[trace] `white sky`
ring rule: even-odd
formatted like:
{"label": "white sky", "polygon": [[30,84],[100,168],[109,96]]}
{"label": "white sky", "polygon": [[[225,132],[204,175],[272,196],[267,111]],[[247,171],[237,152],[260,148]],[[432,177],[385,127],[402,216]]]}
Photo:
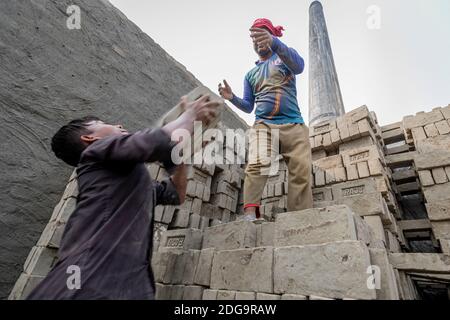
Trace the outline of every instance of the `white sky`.
{"label": "white sky", "polygon": [[[384,125],[402,120],[403,116],[450,104],[450,0],[322,0],[345,107],[349,111],[364,104],[377,113],[380,124]],[[132,0],[109,0],[172,56],[181,63],[205,85],[215,91],[220,80],[227,79],[236,95],[242,96],[244,74],[252,68],[257,57],[253,50],[248,29],[255,18],[265,17],[271,19],[274,24],[284,26],[286,30],[281,40],[298,51],[308,64],[309,8],[310,0],[221,0],[193,0],[189,1],[175,0],[154,1]],[[297,77],[298,99],[303,117],[308,120],[308,67],[304,73]],[[370,15],[366,11],[371,4],[381,8],[381,29],[369,30],[366,23]],[[253,123],[254,115],[237,111],[249,124]]]}

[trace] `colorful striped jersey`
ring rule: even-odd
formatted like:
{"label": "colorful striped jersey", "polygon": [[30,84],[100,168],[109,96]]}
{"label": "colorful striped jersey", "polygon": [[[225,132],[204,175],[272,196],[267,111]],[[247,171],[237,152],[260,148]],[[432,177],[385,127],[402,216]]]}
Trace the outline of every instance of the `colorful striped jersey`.
{"label": "colorful striped jersey", "polygon": [[289,48],[276,37],[273,37],[272,50],[272,55],[268,60],[256,62],[256,66],[246,74],[244,81],[244,95],[243,100],[235,95],[230,101],[238,108],[247,113],[251,113],[256,103],[255,113],[256,117],[256,122],[263,122],[275,124],[298,123],[304,123],[297,101],[297,92],[295,75],[303,73],[304,67],[304,60],[295,49]]}

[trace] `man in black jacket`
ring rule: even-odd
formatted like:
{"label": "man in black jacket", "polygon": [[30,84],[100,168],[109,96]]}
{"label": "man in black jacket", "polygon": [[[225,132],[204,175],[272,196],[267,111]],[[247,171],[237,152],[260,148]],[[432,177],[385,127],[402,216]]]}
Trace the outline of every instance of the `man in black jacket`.
{"label": "man in black jacket", "polygon": [[[52,140],[52,149],[57,157],[76,167],[79,192],[76,208],[67,222],[58,253],[58,262],[43,281],[30,294],[27,299],[154,299],[155,288],[151,265],[154,207],[159,204],[177,205],[184,202],[186,187],[186,170],[184,165],[175,166],[171,160],[171,151],[175,143],[171,139],[172,133],[179,128],[193,132],[193,121],[209,122],[216,117],[218,103],[212,102],[206,96],[193,103],[181,102],[186,111],[176,120],[158,129],[145,129],[133,134],[128,133],[122,126],[106,124],[94,117],[88,117],[72,121],[57,132]],[[152,180],[144,163],[160,161],[171,175],[167,180],[159,182]],[[79,271],[79,285],[75,288],[70,285],[73,270]]]}

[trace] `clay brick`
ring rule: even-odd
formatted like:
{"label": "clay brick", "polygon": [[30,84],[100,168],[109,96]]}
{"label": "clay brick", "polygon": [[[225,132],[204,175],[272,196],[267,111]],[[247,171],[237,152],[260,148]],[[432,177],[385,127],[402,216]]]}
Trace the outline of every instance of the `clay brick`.
{"label": "clay brick", "polygon": [[256,226],[252,222],[246,221],[236,221],[230,223],[222,224],[212,227],[207,228],[204,232],[203,243],[203,249],[208,248],[215,248],[218,250],[228,250],[247,247],[254,247],[256,243]]}
{"label": "clay brick", "polygon": [[317,170],[314,175],[315,177],[315,185],[316,187],[320,187],[325,185],[325,172],[321,170]]}
{"label": "clay brick", "polygon": [[207,248],[209,249],[204,249],[200,251],[198,263],[194,278],[194,283],[198,285],[207,286],[211,285],[210,284],[212,266],[212,262],[215,250],[214,248]]}
{"label": "clay brick", "polygon": [[259,293],[259,291],[256,295],[256,300],[279,300],[282,298],[280,297],[282,296],[273,294]]}
{"label": "clay brick", "polygon": [[359,178],[358,173],[358,171],[356,165],[352,164],[353,165],[348,165],[344,168],[346,168],[347,175],[347,179],[350,180],[357,180]]}
{"label": "clay brick", "polygon": [[323,144],[325,147],[329,147],[332,144],[331,137],[330,133],[327,133],[323,135]]}
{"label": "clay brick", "polygon": [[369,160],[368,163],[370,175],[374,176],[377,175],[382,175],[383,173],[383,168],[380,160],[378,159],[374,159],[376,160]]}
{"label": "clay brick", "polygon": [[347,180],[346,171],[344,167],[336,167],[338,168],[334,168],[335,181],[339,183],[339,182],[343,182]]}
{"label": "clay brick", "polygon": [[432,221],[437,221],[450,220],[450,202],[445,200],[443,201],[438,201],[430,203],[426,203],[425,205],[427,209],[428,216],[431,222]]}
{"label": "clay brick", "polygon": [[354,140],[343,143],[339,145],[339,153],[342,154],[345,152],[353,151],[355,149],[361,148],[365,148],[371,146],[376,146],[376,138],[371,136],[365,136]]}
{"label": "clay brick", "polygon": [[439,133],[435,125],[432,123],[433,124],[429,124],[424,127],[425,132],[428,138],[433,137],[439,135]]}
{"label": "clay brick", "polygon": [[313,196],[314,201],[333,201],[332,190],[333,189],[325,187],[323,188],[315,188],[312,190]]}
{"label": "clay brick", "polygon": [[163,233],[161,239],[160,250],[167,249],[178,249],[182,250],[195,249],[201,249],[202,237],[202,231],[197,229],[176,229],[174,230],[169,230]]}
{"label": "clay brick", "polygon": [[254,292],[247,292],[237,291],[236,293],[235,300],[256,300],[256,293]]}
{"label": "clay brick", "polygon": [[323,137],[322,135],[318,135],[314,137],[314,147],[317,148],[322,146],[323,145],[322,141],[323,143]]}
{"label": "clay brick", "polygon": [[348,127],[346,123],[343,123],[342,125],[338,127],[341,139],[343,142],[351,140],[350,139],[350,135]]}
{"label": "clay brick", "polygon": [[450,127],[447,121],[448,120],[442,120],[442,121],[435,123],[435,125],[440,135],[444,135],[450,133]]}
{"label": "clay brick", "polygon": [[326,151],[324,150],[319,150],[312,152],[312,161],[315,162],[317,160],[327,157]]}
{"label": "clay brick", "polygon": [[412,128],[411,131],[413,138],[413,139],[415,143],[418,141],[423,140],[427,138],[425,131],[423,128],[424,127],[415,127],[417,128]]}
{"label": "clay brick", "polygon": [[281,300],[308,300],[306,296],[302,295],[292,294],[284,294],[281,296]]}
{"label": "clay brick", "polygon": [[312,137],[309,138],[310,142],[311,149],[314,149],[315,147],[315,139]]}
{"label": "clay brick", "polygon": [[327,186],[328,185],[334,183],[336,181],[335,177],[335,173],[334,169],[327,169],[325,172],[325,177]]}
{"label": "clay brick", "polygon": [[437,185],[438,184],[442,184],[448,182],[446,173],[445,172],[444,168],[440,167],[442,168],[434,168],[430,171],[432,172],[433,178]]}
{"label": "clay brick", "polygon": [[355,164],[359,162],[364,162],[370,160],[377,160],[381,158],[380,153],[376,145],[371,145],[369,146],[361,147],[341,152],[343,164],[346,165]]}
{"label": "clay brick", "polygon": [[433,231],[434,234],[437,239],[450,239],[450,221],[446,220],[448,221],[432,221],[431,223]]}
{"label": "clay brick", "polygon": [[380,216],[374,215],[372,216],[364,216],[363,218],[364,220],[369,226],[372,230],[374,236],[376,240],[379,240],[386,244],[386,240],[384,228],[381,220]]}
{"label": "clay brick", "polygon": [[201,217],[199,214],[194,213],[190,215],[189,220],[188,227],[194,229],[199,229],[200,225],[200,221]]}
{"label": "clay brick", "polygon": [[403,125],[405,129],[411,129],[416,127],[420,127],[440,121],[444,119],[443,114],[437,109],[427,113],[418,113],[414,116],[408,116],[404,117],[403,121]]}
{"label": "clay brick", "polygon": [[281,294],[292,294],[328,296],[334,298],[339,298],[376,299],[375,291],[368,289],[366,282],[367,278],[367,269],[370,265],[370,257],[368,249],[364,243],[357,241],[340,241],[317,245],[293,246],[287,247],[275,248],[274,253],[274,293]]}
{"label": "clay brick", "polygon": [[435,184],[433,177],[430,170],[421,170],[419,171],[418,172],[420,181],[423,187],[424,186],[430,186]]}
{"label": "clay brick", "polygon": [[219,289],[273,293],[273,247],[258,247],[260,248],[242,249],[219,251],[214,254],[211,276],[211,288],[215,289]]}
{"label": "clay brick", "polygon": [[185,286],[183,293],[183,297],[182,300],[202,300],[202,299],[204,288],[200,286]]}
{"label": "clay brick", "polygon": [[427,203],[431,203],[439,201],[448,200],[450,200],[450,183],[446,183],[444,184],[438,184],[424,188],[424,195],[427,202]]}
{"label": "clay brick", "polygon": [[448,106],[441,109],[441,111],[443,115],[445,118],[446,119],[450,119],[450,105],[448,105]]}
{"label": "clay brick", "polygon": [[206,289],[203,291],[203,295],[202,300],[217,300],[218,290]]}
{"label": "clay brick", "polygon": [[446,173],[448,179],[450,182],[450,166],[446,166],[444,169]]}
{"label": "clay brick", "polygon": [[338,154],[339,155],[335,155],[319,159],[313,162],[313,170],[314,172],[320,169],[323,170],[336,168],[334,167],[342,167],[343,165],[342,156]]}
{"label": "clay brick", "polygon": [[316,208],[299,211],[283,213],[276,216],[274,243],[276,247],[281,247],[297,245],[306,245],[324,243],[346,240],[361,240],[366,243],[370,242],[370,235],[368,227],[360,217],[354,214],[348,206],[343,205],[339,206],[332,206],[324,208]]}
{"label": "clay brick", "polygon": [[170,225],[171,227],[176,228],[185,228],[188,226],[189,222],[189,213],[188,211],[181,208],[179,208],[175,210],[174,216]]}
{"label": "clay brick", "polygon": [[367,162],[359,162],[355,165],[357,165],[358,173],[360,177],[361,178],[365,178],[370,176],[369,168]]}
{"label": "clay brick", "polygon": [[372,265],[377,266],[380,270],[380,287],[376,289],[377,300],[399,300],[399,293],[395,277],[393,268],[390,263],[386,249],[381,249],[369,248],[370,256]]}
{"label": "clay brick", "polygon": [[331,140],[333,144],[337,144],[341,141],[339,131],[338,129],[335,129],[330,132],[331,138]]}
{"label": "clay brick", "polygon": [[370,135],[371,128],[369,123],[367,119],[363,119],[359,121],[358,122],[358,128],[361,135],[364,136]]}
{"label": "clay brick", "polygon": [[353,123],[348,125],[349,130],[349,134],[352,139],[355,139],[360,137],[360,135],[358,123]]}

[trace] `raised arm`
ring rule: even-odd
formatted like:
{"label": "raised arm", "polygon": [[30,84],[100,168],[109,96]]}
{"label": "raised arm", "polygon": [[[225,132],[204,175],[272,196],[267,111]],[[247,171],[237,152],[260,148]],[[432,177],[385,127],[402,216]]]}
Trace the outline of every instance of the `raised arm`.
{"label": "raised arm", "polygon": [[163,129],[145,129],[135,133],[119,136],[113,136],[102,139],[96,141],[86,148],[81,157],[81,162],[95,161],[100,162],[152,162],[157,161],[166,162],[170,162],[171,151],[174,145],[169,136]]}
{"label": "raised arm", "polygon": [[187,103],[186,98],[182,97],[181,105],[186,110],[179,118],[158,129],[145,129],[133,134],[117,135],[97,140],[87,147],[81,155],[81,162],[93,161],[102,162],[148,162],[161,161],[166,167],[172,165],[171,156],[171,151],[175,143],[171,139],[172,134],[175,130],[182,129],[186,130],[192,133],[195,121],[209,122],[217,116],[218,112],[219,103],[209,101],[209,96],[205,96],[191,103]]}
{"label": "raised arm", "polygon": [[304,60],[295,49],[289,47],[282,42],[276,37],[272,36],[273,40],[272,41],[271,49],[276,53],[287,67],[296,75],[301,74],[304,69]]}
{"label": "raised arm", "polygon": [[276,37],[271,34],[267,30],[260,28],[250,28],[251,36],[257,44],[261,47],[270,47],[272,51],[276,53],[287,67],[295,74],[301,74],[304,69],[304,60],[298,53],[295,49],[288,47],[283,43]]}

